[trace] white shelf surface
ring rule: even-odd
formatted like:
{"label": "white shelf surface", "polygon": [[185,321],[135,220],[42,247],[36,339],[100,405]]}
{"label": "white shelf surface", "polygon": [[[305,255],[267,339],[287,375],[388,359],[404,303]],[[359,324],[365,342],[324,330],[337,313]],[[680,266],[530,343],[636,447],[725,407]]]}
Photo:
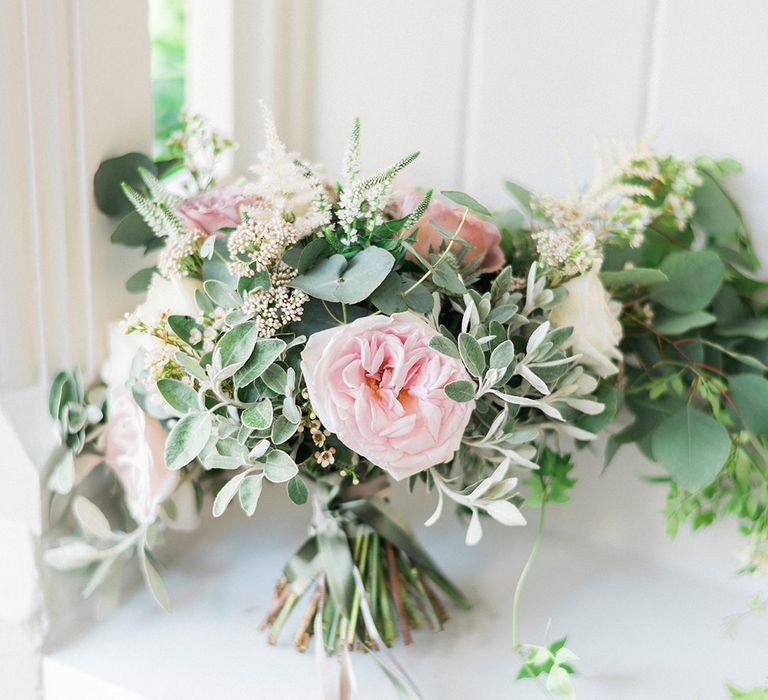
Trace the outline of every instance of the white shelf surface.
{"label": "white shelf surface", "polygon": [[[522,602],[522,640],[537,644],[569,633],[568,646],[581,657],[575,682],[580,700],[712,700],[726,697],[725,680],[744,686],[760,683],[768,672],[768,618],[753,614],[744,618],[734,639],[723,632],[722,620],[748,609],[750,596],[766,590],[765,580],[735,576],[737,536],[723,529],[682,536],[672,543],[663,535],[663,489],[637,480],[638,469],[625,461],[598,479],[587,457],[579,470],[573,503],[555,508]],[[82,622],[75,628],[53,630],[43,667],[47,700],[189,700],[321,697],[314,655],[294,652],[288,631],[277,646],[269,646],[258,626],[271,600],[274,583],[285,562],[304,537],[308,511],[291,504],[276,490],[264,492],[257,515],[250,521],[237,512],[207,524],[197,536],[178,538],[164,574],[174,611],[164,615],[141,588],[135,586],[111,616],[100,623]],[[448,512],[434,528],[421,527],[433,505],[431,497],[409,497],[398,488],[395,499],[411,518],[424,545],[475,605],[470,612],[454,611],[445,632],[418,631],[413,646],[393,649],[427,699],[448,700],[545,697],[532,681],[513,681],[518,665],[511,652],[511,599],[516,577],[528,553],[534,527],[512,530],[488,522],[482,542],[471,549],[463,544],[463,528]],[[361,699],[386,700],[397,697],[372,659],[357,653],[353,657]]]}

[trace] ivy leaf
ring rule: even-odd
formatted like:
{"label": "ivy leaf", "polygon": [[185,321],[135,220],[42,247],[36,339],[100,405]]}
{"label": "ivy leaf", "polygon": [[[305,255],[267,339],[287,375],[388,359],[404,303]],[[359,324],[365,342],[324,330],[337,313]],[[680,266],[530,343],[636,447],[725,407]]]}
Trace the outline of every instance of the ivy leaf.
{"label": "ivy leaf", "polygon": [[712,417],[687,406],[663,422],[652,434],[651,443],[654,458],[663,465],[674,479],[689,492],[696,491],[708,485],[720,472],[728,457],[731,445],[727,430]]}

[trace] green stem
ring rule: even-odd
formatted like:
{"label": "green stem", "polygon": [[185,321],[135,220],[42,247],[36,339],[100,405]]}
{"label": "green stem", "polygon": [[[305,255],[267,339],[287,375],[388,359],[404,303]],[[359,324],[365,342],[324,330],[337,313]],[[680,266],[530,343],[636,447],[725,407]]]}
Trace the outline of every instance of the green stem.
{"label": "green stem", "polygon": [[519,639],[519,613],[520,601],[525,581],[535,559],[543,534],[545,518],[545,503],[541,504],[539,523],[531,551],[519,578],[514,592],[512,614],[512,640],[513,648],[517,653],[521,653],[521,645]]}
{"label": "green stem", "polygon": [[323,306],[328,314],[334,321],[338,325],[344,325],[344,321],[341,320],[333,314],[329,307],[324,300],[320,300]]}

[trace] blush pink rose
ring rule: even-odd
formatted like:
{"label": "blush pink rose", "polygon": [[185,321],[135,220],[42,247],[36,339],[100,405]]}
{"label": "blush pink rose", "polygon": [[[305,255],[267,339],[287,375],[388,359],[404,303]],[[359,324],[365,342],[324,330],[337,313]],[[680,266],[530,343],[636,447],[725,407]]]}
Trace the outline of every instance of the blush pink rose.
{"label": "blush pink rose", "polygon": [[244,204],[253,204],[257,200],[241,188],[236,186],[222,186],[189,198],[185,200],[174,209],[176,213],[188,227],[202,231],[207,236],[215,234],[219,229],[237,227],[241,224],[240,209]]}
{"label": "blush pink rose", "polygon": [[178,472],[167,470],[164,460],[164,448],[167,435],[159,421],[145,414],[127,389],[112,389],[109,394],[108,419],[102,442],[106,462],[116,475],[123,486],[126,505],[132,517],[140,525],[153,523],[158,516],[160,506],[176,489],[179,479]]}
{"label": "blush pink rose", "polygon": [[351,323],[314,334],[310,337],[302,354],[301,366],[314,412],[326,428],[334,433],[343,444],[399,480],[451,459],[458,448],[475,402],[458,403],[445,396],[444,387],[451,382],[470,379],[462,363],[429,347],[430,339],[438,333],[418,316],[405,312],[390,317],[382,315],[361,318]]}
{"label": "blush pink rose", "polygon": [[[468,249],[463,260],[468,264],[481,260],[479,269],[484,272],[496,272],[503,267],[505,260],[504,254],[500,246],[501,236],[499,229],[493,224],[472,215],[468,214],[459,234],[460,238],[469,243],[474,249]],[[451,233],[456,232],[463,216],[464,208],[449,206],[440,201],[432,200],[423,216],[417,224],[417,231],[414,249],[423,257],[428,258],[429,252],[438,252],[447,241],[430,222],[431,219]],[[421,195],[416,192],[410,192],[403,195],[398,204],[398,216],[402,217],[414,210],[421,200]],[[467,247],[454,242],[452,250],[458,251]]]}

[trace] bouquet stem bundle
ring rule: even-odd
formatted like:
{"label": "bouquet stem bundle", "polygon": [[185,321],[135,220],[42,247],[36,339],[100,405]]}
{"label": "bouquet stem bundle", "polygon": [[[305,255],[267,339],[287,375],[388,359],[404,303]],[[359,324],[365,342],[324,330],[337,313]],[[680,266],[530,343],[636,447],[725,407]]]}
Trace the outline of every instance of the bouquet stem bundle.
{"label": "bouquet stem bundle", "polygon": [[306,606],[293,633],[293,643],[299,651],[305,652],[313,636],[320,639],[326,652],[333,655],[343,649],[376,651],[383,645],[389,647],[400,637],[406,645],[413,641],[412,631],[424,627],[433,630],[441,630],[449,618],[441,593],[466,610],[470,605],[461,593],[440,571],[416,540],[412,532],[386,500],[380,497],[342,499],[330,507],[316,494],[314,532],[290,560],[276,585],[273,600],[263,625],[271,644],[277,643],[291,616],[304,601]]}

